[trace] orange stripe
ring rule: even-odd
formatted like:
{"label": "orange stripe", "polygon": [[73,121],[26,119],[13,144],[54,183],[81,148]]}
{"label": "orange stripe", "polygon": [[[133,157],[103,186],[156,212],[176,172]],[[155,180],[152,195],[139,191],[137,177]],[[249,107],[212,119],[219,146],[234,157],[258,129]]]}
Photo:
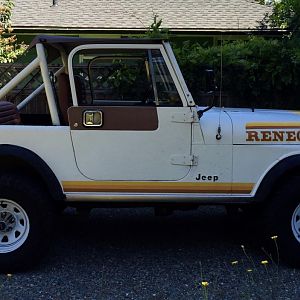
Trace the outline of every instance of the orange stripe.
{"label": "orange stripe", "polygon": [[82,181],[62,181],[64,192],[129,192],[152,193],[221,193],[248,194],[252,191],[254,184],[250,183],[210,183],[176,182],[171,183],[167,182],[127,182],[95,181],[90,182]]}
{"label": "orange stripe", "polygon": [[232,186],[232,191],[230,191],[234,194],[247,194],[251,193],[252,190],[254,186],[254,184],[250,183],[233,183]]}
{"label": "orange stripe", "polygon": [[270,122],[258,122],[254,123],[247,123],[246,125],[246,129],[292,129],[300,128],[300,122],[284,122],[280,123]]}
{"label": "orange stripe", "polygon": [[300,128],[300,126],[277,126],[273,125],[275,126],[247,126],[246,129],[296,129]]}

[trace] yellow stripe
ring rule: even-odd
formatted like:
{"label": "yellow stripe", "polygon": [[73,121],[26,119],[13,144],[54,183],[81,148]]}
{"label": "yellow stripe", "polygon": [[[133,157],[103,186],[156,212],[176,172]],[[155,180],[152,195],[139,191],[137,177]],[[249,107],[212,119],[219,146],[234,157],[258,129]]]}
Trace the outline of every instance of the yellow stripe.
{"label": "yellow stripe", "polygon": [[300,128],[300,122],[252,122],[250,123],[246,123],[246,129],[278,129],[295,128]]}
{"label": "yellow stripe", "polygon": [[252,189],[253,189],[254,185],[253,183],[233,183],[232,186],[232,193],[239,194],[247,194],[251,193]]}
{"label": "yellow stripe", "polygon": [[252,191],[254,184],[252,183],[209,183],[187,182],[136,182],[118,181],[114,182],[110,181],[63,181],[62,184],[65,192],[130,192],[153,193],[223,193],[248,194]]}

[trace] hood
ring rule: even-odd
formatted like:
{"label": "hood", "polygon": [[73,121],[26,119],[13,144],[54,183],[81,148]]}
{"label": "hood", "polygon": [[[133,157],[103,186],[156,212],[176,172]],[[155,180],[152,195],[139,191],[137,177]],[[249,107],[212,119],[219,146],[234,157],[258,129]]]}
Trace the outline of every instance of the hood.
{"label": "hood", "polygon": [[232,121],[233,129],[233,144],[300,144],[300,111],[269,110],[261,109],[252,111],[251,109],[224,109]]}

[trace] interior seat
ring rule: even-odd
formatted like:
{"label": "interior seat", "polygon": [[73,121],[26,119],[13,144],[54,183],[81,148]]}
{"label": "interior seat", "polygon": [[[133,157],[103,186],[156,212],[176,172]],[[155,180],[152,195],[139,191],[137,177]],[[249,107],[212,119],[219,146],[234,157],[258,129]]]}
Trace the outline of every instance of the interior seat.
{"label": "interior seat", "polygon": [[[65,73],[63,73],[58,76],[57,80],[58,84],[58,102],[60,114],[61,122],[64,126],[69,124],[67,111],[69,107],[71,107],[73,104],[70,85],[69,78],[69,76]],[[80,76],[74,76],[74,78],[76,90],[78,101],[80,104],[85,98],[85,89]]]}
{"label": "interior seat", "polygon": [[72,106],[72,99],[70,85],[69,81],[69,77],[67,74],[63,73],[58,76],[57,80],[58,86],[58,101],[60,116],[61,121],[62,125],[68,125],[68,118],[67,111],[70,106]]}

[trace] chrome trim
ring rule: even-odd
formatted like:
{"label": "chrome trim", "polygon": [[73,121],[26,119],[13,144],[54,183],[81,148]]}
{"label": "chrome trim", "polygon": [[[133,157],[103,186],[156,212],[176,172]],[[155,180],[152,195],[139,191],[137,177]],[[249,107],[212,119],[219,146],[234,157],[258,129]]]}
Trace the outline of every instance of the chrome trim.
{"label": "chrome trim", "polygon": [[[101,127],[103,124],[103,115],[102,111],[98,110],[86,110],[88,111],[84,111],[83,116],[83,125],[86,127]],[[99,122],[98,124],[94,124],[94,116],[97,114],[99,114]]]}

